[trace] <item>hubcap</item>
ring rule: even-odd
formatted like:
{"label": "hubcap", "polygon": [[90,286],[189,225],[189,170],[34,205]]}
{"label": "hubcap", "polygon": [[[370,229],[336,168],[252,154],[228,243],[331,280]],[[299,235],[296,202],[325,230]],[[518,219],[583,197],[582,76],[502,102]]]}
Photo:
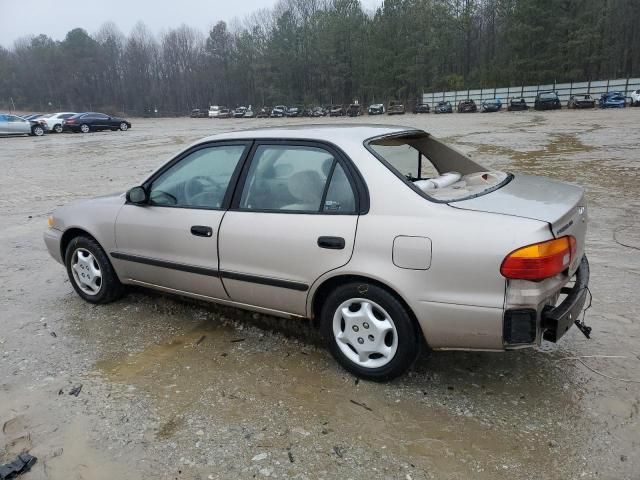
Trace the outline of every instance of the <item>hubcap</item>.
{"label": "hubcap", "polygon": [[126,123],[121,123],[120,128],[123,131],[127,130],[128,127]]}
{"label": "hubcap", "polygon": [[101,289],[102,283],[102,275],[99,263],[89,251],[83,248],[79,248],[74,251],[71,261],[71,268],[76,285],[85,293],[89,295],[97,295]]}
{"label": "hubcap", "polygon": [[62,131],[62,126],[58,125],[56,125],[54,129],[56,133],[61,133]]}
{"label": "hubcap", "polygon": [[343,302],[337,309],[333,318],[333,331],[336,342],[342,353],[351,361],[360,366],[368,368],[377,368],[388,364],[396,354],[398,345],[397,330],[391,317],[380,305],[368,299],[355,298]]}
{"label": "hubcap", "polygon": [[89,127],[87,125],[83,125],[81,126],[81,130],[83,133],[87,133],[89,131]]}

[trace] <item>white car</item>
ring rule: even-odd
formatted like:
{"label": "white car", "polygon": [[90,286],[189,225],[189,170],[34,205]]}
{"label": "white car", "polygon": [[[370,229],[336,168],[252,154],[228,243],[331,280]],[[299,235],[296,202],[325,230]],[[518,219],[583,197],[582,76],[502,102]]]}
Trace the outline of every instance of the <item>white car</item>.
{"label": "white car", "polygon": [[216,105],[214,105],[209,107],[209,112],[208,114],[209,118],[213,118],[218,117],[220,113],[221,107]]}
{"label": "white car", "polygon": [[640,89],[631,92],[630,96],[631,98],[631,106],[640,106]]}
{"label": "white car", "polygon": [[75,112],[58,112],[38,118],[45,121],[48,132],[62,133],[63,129],[63,121],[67,119],[76,114]]}

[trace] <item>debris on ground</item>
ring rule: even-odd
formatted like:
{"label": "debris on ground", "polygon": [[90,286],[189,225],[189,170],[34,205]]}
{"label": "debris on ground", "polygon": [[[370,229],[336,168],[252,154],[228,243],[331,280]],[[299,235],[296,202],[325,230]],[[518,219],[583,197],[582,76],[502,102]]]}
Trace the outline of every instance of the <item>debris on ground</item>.
{"label": "debris on ground", "polygon": [[363,408],[368,411],[373,411],[371,408],[364,403],[358,402],[354,400],[350,399],[350,402],[354,404]]}
{"label": "debris on ground", "polygon": [[0,466],[0,480],[7,480],[15,478],[20,475],[29,471],[36,462],[37,458],[27,453],[23,453],[18,455],[14,461]]}
{"label": "debris on ground", "polygon": [[72,396],[78,397],[82,389],[83,385],[81,384],[79,385],[74,387],[69,391],[69,395],[74,395]]}

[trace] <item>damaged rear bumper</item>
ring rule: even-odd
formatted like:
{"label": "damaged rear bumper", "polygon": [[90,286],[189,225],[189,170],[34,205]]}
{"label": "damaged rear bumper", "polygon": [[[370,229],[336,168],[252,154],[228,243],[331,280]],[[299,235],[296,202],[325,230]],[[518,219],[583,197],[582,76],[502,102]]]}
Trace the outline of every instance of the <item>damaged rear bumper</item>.
{"label": "damaged rear bumper", "polygon": [[560,293],[568,295],[561,304],[554,307],[548,306],[543,309],[541,317],[541,327],[543,330],[543,338],[548,341],[557,342],[569,329],[579,317],[585,303],[588,291],[588,285],[590,272],[587,257],[584,256],[576,273],[576,278],[573,287],[563,287]]}

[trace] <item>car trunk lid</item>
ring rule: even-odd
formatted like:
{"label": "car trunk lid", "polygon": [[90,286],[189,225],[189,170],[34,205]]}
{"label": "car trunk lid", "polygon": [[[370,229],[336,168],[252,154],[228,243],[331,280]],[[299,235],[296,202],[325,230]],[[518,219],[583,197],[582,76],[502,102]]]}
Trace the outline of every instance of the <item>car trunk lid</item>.
{"label": "car trunk lid", "polygon": [[577,269],[584,252],[586,232],[587,211],[584,196],[584,190],[580,187],[548,178],[526,175],[516,174],[512,180],[501,188],[477,197],[448,203],[457,208],[522,217],[538,220],[548,223],[553,234],[556,238],[568,235],[574,236],[577,241],[577,251],[570,268],[571,275]]}

